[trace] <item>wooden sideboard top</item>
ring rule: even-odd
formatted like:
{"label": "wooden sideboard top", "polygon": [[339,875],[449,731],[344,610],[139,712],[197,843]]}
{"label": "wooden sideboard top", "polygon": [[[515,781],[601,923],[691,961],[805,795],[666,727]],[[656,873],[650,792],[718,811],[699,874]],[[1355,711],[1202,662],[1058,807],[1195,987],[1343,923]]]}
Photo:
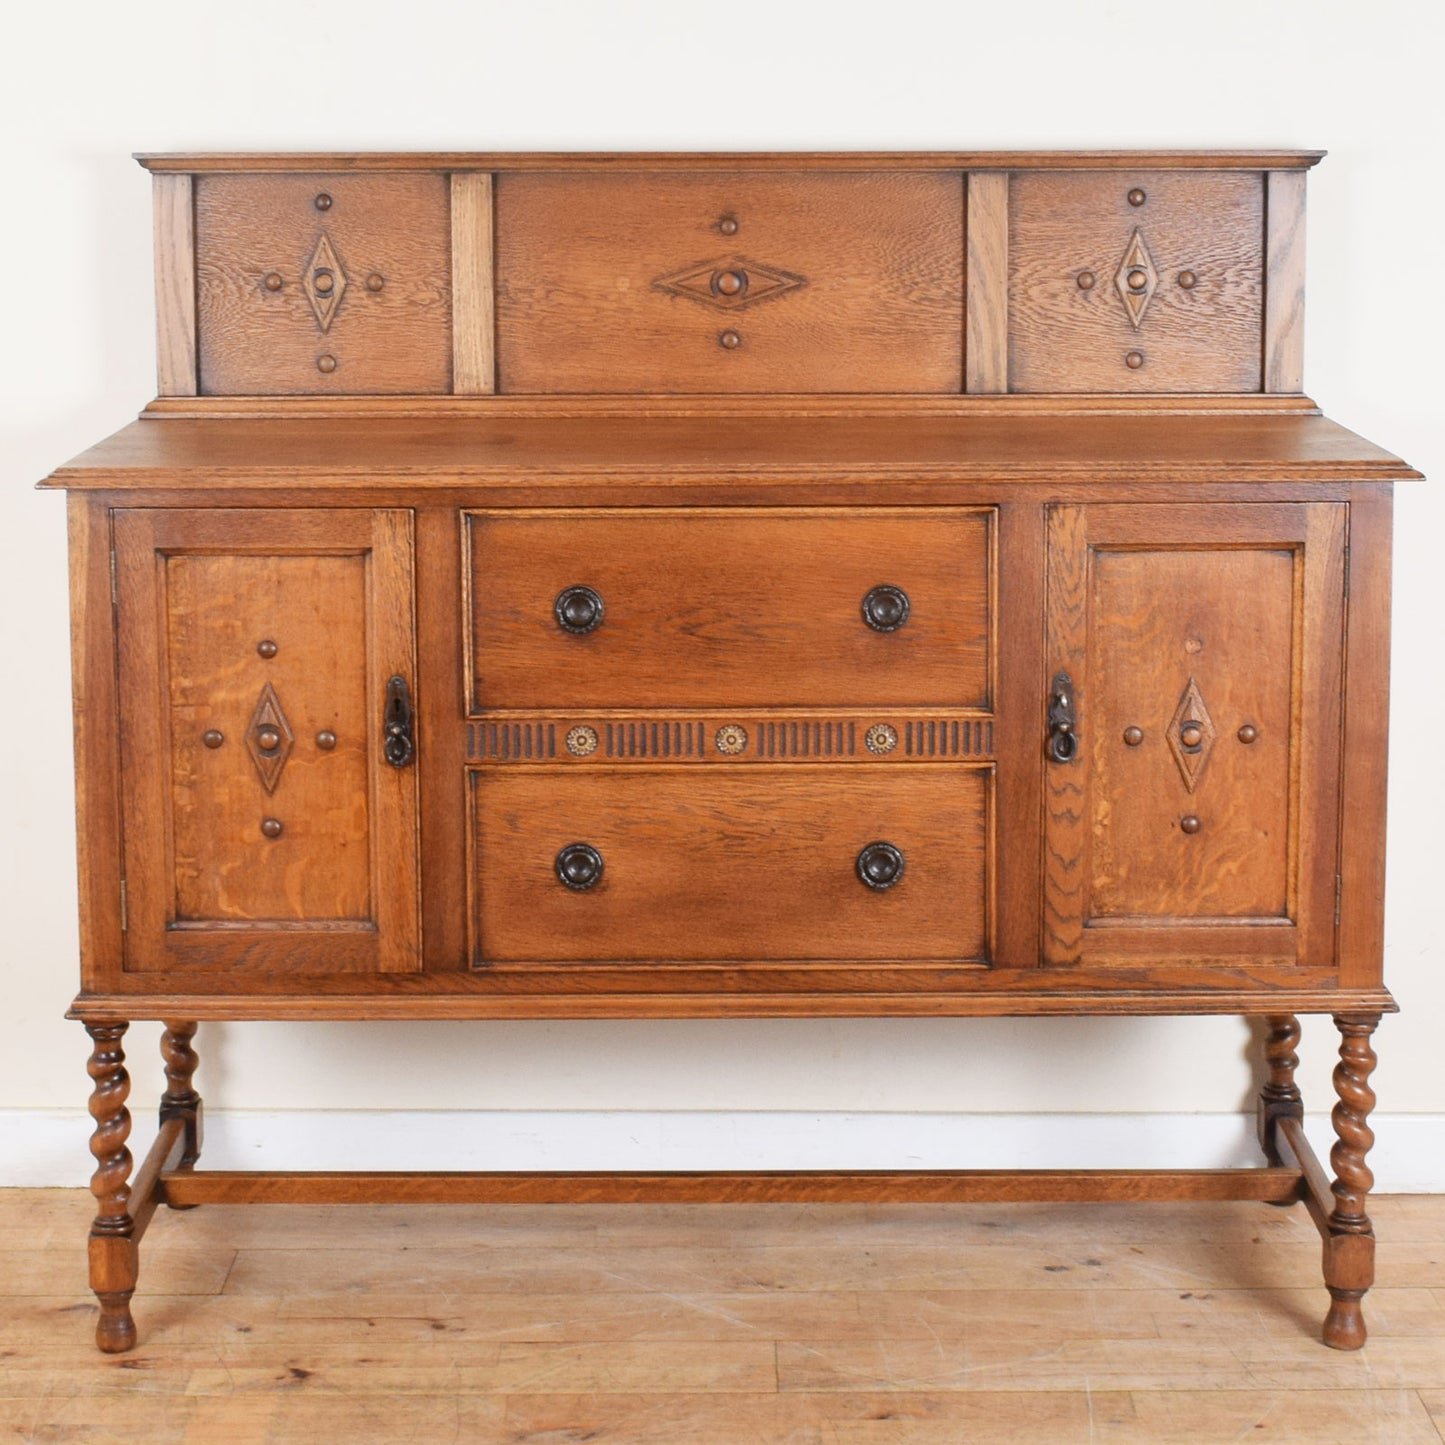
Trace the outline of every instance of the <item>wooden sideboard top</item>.
{"label": "wooden sideboard top", "polygon": [[1176,482],[1386,482],[1420,477],[1407,463],[1321,415],[1074,415],[1009,416],[693,417],[276,417],[236,418],[147,417],[132,423],[52,473],[42,487],[100,490],[157,487],[343,487],[381,483],[443,488],[467,480],[537,482],[616,477],[704,480],[711,476],[795,481],[917,477],[924,480],[1058,483],[1104,480],[1160,485]]}
{"label": "wooden sideboard top", "polygon": [[1010,150],[891,152],[808,151],[732,152],[391,152],[355,153],[301,152],[137,153],[134,159],[151,172],[207,173],[228,171],[329,172],[393,170],[526,170],[611,171],[637,169],[793,170],[797,169],[984,170],[1149,168],[1278,170],[1306,169],[1318,163],[1327,152],[1292,148],[1229,150],[1179,148],[1152,150]]}

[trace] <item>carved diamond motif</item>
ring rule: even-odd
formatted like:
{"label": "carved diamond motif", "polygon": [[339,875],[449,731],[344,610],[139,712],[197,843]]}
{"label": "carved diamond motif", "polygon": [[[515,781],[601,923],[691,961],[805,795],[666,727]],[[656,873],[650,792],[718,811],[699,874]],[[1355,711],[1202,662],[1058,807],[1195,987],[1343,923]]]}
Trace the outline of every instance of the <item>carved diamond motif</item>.
{"label": "carved diamond motif", "polygon": [[1159,277],[1140,229],[1136,227],[1115,278],[1115,287],[1122,300],[1134,329],[1139,329],[1158,285]]}
{"label": "carved diamond motif", "polygon": [[348,284],[348,280],[326,233],[322,232],[310,258],[305,265],[301,286],[323,333],[328,330]]}
{"label": "carved diamond motif", "polygon": [[763,265],[741,257],[731,257],[697,264],[658,279],[652,284],[668,294],[680,296],[726,311],[741,309],[755,302],[775,297],[808,284],[805,277]]}
{"label": "carved diamond motif", "polygon": [[294,736],[270,682],[263,687],[245,735],[245,746],[268,793],[274,793],[293,746]]}
{"label": "carved diamond motif", "polygon": [[1216,740],[1216,731],[1195,679],[1191,676],[1166,731],[1166,739],[1188,790],[1193,793],[1203,772]]}

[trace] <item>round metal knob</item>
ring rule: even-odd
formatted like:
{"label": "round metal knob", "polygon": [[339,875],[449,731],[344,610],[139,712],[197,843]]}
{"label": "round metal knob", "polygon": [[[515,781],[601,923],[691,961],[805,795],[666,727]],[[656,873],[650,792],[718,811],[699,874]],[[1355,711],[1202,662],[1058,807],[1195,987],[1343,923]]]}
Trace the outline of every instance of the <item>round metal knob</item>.
{"label": "round metal knob", "polygon": [[1076,279],[1079,288],[1086,291],[1090,290],[1096,285],[1096,276],[1092,271],[1084,270],[1079,273]]}
{"label": "round metal knob", "polygon": [[575,891],[585,891],[594,887],[601,879],[604,869],[604,861],[601,854],[589,844],[579,842],[568,845],[557,854],[555,868],[559,880],[568,888]]}
{"label": "round metal knob", "polygon": [[1133,748],[1141,745],[1145,735],[1143,730],[1135,725],[1130,725],[1123,731],[1123,740],[1127,746]]}
{"label": "round metal knob", "polygon": [[876,841],[865,846],[858,855],[856,862],[857,876],[864,885],[875,891],[887,891],[900,881],[904,873],[905,861],[902,851],[890,842]]}
{"label": "round metal knob", "polygon": [[1127,199],[1130,205],[1135,207],[1139,207],[1143,205],[1147,198],[1145,191],[1137,187],[1131,189],[1127,194]]}
{"label": "round metal knob", "polygon": [[1180,823],[1181,830],[1186,834],[1191,835],[1195,834],[1200,830],[1201,821],[1198,816],[1190,814],[1182,817]]}
{"label": "round metal knob", "polygon": [[736,216],[730,214],[721,216],[717,224],[720,233],[728,236],[735,235],[739,229],[739,222]]}
{"label": "round metal knob", "polygon": [[719,334],[719,345],[725,349],[731,350],[736,349],[741,345],[742,339],[738,332],[730,329]]}
{"label": "round metal knob", "polygon": [[337,744],[337,736],[334,731],[328,729],[317,732],[315,740],[317,747],[324,751],[333,751]]}
{"label": "round metal knob", "polygon": [[329,210],[333,204],[333,199],[330,194],[322,192],[318,194],[315,198],[314,204],[316,209],[323,212]]}
{"label": "round metal knob", "polygon": [[1237,737],[1242,744],[1248,745],[1254,743],[1259,735],[1257,727],[1251,724],[1245,724],[1238,728]]}
{"label": "round metal knob", "polygon": [[1195,721],[1187,721],[1180,728],[1180,742],[1186,749],[1197,749],[1203,743],[1204,733],[1202,725]]}
{"label": "round metal knob", "polygon": [[368,275],[365,282],[366,289],[373,293],[379,293],[383,288],[385,283],[384,278],[381,274],[373,272]]}
{"label": "round metal knob", "polygon": [[268,817],[261,822],[261,832],[266,838],[274,840],[280,837],[284,830],[281,821],[273,817]]}
{"label": "round metal knob", "polygon": [[884,584],[872,588],[863,598],[861,608],[863,619],[870,628],[879,632],[891,632],[900,628],[909,618],[911,607],[910,600],[904,590],[896,586]]}
{"label": "round metal knob", "polygon": [[278,273],[273,272],[267,274],[263,279],[263,285],[268,291],[277,292],[281,290],[283,285],[283,277]]}
{"label": "round metal knob", "polygon": [[256,735],[257,746],[264,752],[273,752],[280,746],[281,736],[277,729],[270,727],[264,727]]}
{"label": "round metal knob", "polygon": [[318,370],[325,374],[329,374],[335,371],[337,367],[337,359],[332,355],[328,354],[324,354],[317,359],[317,366]]}
{"label": "round metal knob", "polygon": [[267,660],[273,659],[278,654],[278,646],[275,641],[267,639],[260,641],[257,645],[257,652],[260,657]]}
{"label": "round metal knob", "polygon": [[725,270],[716,272],[712,280],[712,288],[715,292],[724,296],[738,296],[747,289],[747,277],[745,271],[735,270]]}
{"label": "round metal knob", "polygon": [[1144,365],[1145,359],[1144,354],[1137,350],[1132,350],[1126,353],[1124,360],[1127,366],[1131,369],[1139,369]]}
{"label": "round metal knob", "polygon": [[604,614],[604,603],[600,595],[592,588],[580,585],[567,588],[558,595],[554,605],[554,614],[558,624],[564,631],[576,635],[585,635],[595,630],[601,624]]}
{"label": "round metal knob", "polygon": [[1182,270],[1177,277],[1177,283],[1182,289],[1191,290],[1196,286],[1198,278],[1196,273],[1191,270]]}
{"label": "round metal knob", "polygon": [[205,747],[212,750],[218,749],[224,744],[224,735],[219,729],[208,729],[202,735],[202,742]]}

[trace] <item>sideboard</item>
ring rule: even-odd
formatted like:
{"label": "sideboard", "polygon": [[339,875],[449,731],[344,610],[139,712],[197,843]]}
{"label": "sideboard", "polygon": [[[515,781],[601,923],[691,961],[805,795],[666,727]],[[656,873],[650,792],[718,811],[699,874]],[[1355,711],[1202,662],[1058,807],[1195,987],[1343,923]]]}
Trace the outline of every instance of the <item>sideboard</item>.
{"label": "sideboard", "polygon": [[[1322,1233],[1327,1345],[1358,1348],[1375,1244],[1367,1211],[1373,1030],[1393,1004],[1381,972],[1391,487],[1417,472],[1324,417],[1302,389],[1305,177],[1318,152],[1171,153],[153,155],[160,393],[139,419],[48,478],[69,494],[82,947],[76,1017],[90,1033],[96,1216],[89,1235],[100,1349],[129,1349],[140,1240],[157,1208],[226,1201],[1246,1199],[1303,1204]],[[1258,1169],[748,1173],[291,1173],[204,1171],[194,1035],[203,1020],[1207,1014],[1261,1019]],[[1295,1055],[1301,1014],[1333,1015],[1341,1040],[1329,1175],[1306,1142]],[[159,1135],[133,1175],[123,1039],[135,1019],[164,1023]]]}

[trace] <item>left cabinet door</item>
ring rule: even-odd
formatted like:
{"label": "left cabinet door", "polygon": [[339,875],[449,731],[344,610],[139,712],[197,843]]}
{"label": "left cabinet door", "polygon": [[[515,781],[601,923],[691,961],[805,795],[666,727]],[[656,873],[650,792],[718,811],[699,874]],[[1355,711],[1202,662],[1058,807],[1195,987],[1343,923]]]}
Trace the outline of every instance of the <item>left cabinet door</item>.
{"label": "left cabinet door", "polygon": [[415,750],[386,744],[388,724],[404,724],[415,681],[413,515],[407,510],[224,510],[122,509],[113,513],[120,698],[127,972],[190,969],[238,971],[261,991],[299,973],[408,972],[421,969]]}

